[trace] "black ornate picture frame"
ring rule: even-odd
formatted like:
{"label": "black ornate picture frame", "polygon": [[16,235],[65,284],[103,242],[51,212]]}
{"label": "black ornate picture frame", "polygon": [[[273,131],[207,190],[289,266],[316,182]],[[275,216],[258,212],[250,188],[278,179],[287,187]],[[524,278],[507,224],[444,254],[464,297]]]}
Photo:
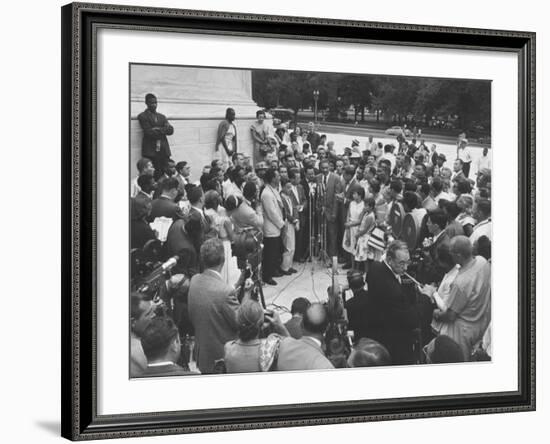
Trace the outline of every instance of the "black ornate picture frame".
{"label": "black ornate picture frame", "polygon": [[[62,354],[62,436],[72,440],[80,440],[325,424],[524,411],[535,410],[535,33],[526,32],[353,21],[298,17],[274,16],[77,3],[62,7]],[[372,44],[512,52],[517,55],[519,88],[519,181],[514,188],[519,189],[518,276],[518,391],[508,392],[390,399],[381,401],[368,400],[185,411],[158,412],[102,416],[97,413],[97,345],[96,264],[98,247],[96,243],[97,201],[96,73],[96,33],[99,28],[200,33],[223,35]]]}

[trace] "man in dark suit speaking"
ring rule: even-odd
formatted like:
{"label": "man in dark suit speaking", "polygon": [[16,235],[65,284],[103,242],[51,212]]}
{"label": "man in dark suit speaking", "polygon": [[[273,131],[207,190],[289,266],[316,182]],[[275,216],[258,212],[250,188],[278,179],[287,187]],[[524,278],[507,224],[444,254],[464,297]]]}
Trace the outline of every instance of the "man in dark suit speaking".
{"label": "man in dark suit speaking", "polygon": [[322,206],[323,216],[326,222],[326,252],[329,257],[337,256],[338,251],[337,247],[338,205],[338,200],[343,198],[344,185],[338,175],[329,171],[329,164],[327,160],[322,160],[319,165],[321,172],[317,179],[317,189],[320,190],[322,198]]}
{"label": "man in dark suit speaking", "polygon": [[402,286],[402,276],[406,271],[410,261],[409,250],[404,242],[397,240],[390,243],[387,248],[385,260],[381,262],[373,262],[369,268],[367,279],[368,290],[372,307],[371,324],[368,329],[368,337],[382,343],[388,350],[391,356],[392,364],[402,365],[415,363],[415,358],[413,346],[420,323],[420,315],[417,306],[405,292]]}
{"label": "man in dark suit speaking", "polygon": [[145,101],[147,109],[138,115],[138,120],[143,131],[142,150],[142,156],[152,160],[155,171],[155,180],[163,173],[167,160],[171,157],[171,153],[167,137],[174,133],[174,129],[168,122],[167,118],[162,114],[156,112],[157,106],[157,97],[150,93],[145,95]]}

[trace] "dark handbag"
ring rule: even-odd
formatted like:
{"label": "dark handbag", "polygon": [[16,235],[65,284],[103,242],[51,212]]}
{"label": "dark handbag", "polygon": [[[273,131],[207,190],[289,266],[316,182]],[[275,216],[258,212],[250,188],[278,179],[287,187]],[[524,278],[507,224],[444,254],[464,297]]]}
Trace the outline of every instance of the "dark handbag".
{"label": "dark handbag", "polygon": [[272,150],[271,146],[268,144],[261,144],[259,147],[259,152],[265,156],[265,155],[269,154]]}

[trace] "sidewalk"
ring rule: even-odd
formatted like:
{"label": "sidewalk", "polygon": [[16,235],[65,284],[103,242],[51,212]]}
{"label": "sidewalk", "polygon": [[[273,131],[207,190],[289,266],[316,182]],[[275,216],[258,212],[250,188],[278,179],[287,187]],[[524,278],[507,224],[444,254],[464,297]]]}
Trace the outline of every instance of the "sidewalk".
{"label": "sidewalk", "polygon": [[[392,144],[396,145],[396,139],[392,136],[384,135],[377,135],[373,132],[360,135],[356,134],[344,134],[327,132],[323,131],[322,134],[327,134],[327,141],[334,141],[336,154],[343,154],[345,147],[351,147],[351,143],[353,139],[357,139],[360,143],[360,149],[364,151],[368,138],[368,134],[372,134],[374,142],[381,142],[384,144]],[[456,158],[456,144],[452,143],[441,143],[426,137],[426,143],[428,147],[434,142],[437,146],[437,152],[445,155],[448,161],[443,165],[452,169],[454,159]],[[470,146],[470,150],[472,158],[472,163],[469,178],[475,180],[477,171],[477,161],[482,155],[482,146],[478,145],[476,146]],[[489,149],[489,155],[492,156],[492,151]]]}
{"label": "sidewalk", "polygon": [[[318,122],[319,127],[318,131],[324,133],[333,129],[337,130],[339,129],[348,132],[354,131],[358,134],[363,134],[376,136],[393,137],[385,134],[385,130],[393,125],[387,125],[382,127],[376,126],[370,126],[367,124],[360,124],[356,125],[352,123],[330,122]],[[427,130],[423,129],[422,136],[417,136],[417,140],[424,139],[429,139],[433,141],[432,143],[449,143],[456,144],[457,137],[452,135],[440,134],[434,133]],[[484,144],[476,142],[472,139],[468,146],[477,147],[491,146],[491,144]],[[299,121],[298,124],[303,128],[307,128],[308,121]]]}

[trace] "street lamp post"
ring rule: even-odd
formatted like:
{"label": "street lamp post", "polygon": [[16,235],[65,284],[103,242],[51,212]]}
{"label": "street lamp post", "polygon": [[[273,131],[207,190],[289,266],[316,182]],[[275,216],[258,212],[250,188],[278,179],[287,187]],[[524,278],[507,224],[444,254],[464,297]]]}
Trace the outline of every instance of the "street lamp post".
{"label": "street lamp post", "polygon": [[317,124],[317,104],[319,96],[319,90],[315,90],[313,91],[314,105],[314,123]]}

